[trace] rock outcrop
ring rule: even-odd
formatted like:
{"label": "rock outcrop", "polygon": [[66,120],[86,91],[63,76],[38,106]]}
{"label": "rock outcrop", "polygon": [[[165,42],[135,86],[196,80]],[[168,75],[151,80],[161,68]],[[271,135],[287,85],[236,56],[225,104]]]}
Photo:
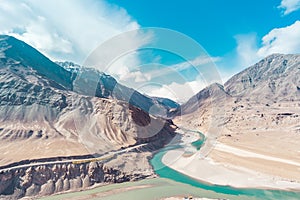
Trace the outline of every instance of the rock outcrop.
{"label": "rock outcrop", "polygon": [[121,182],[138,180],[153,176],[153,172],[141,172],[136,173],[124,171],[122,168],[113,168],[106,164],[101,162],[92,162],[86,163],[75,164],[71,163],[59,164],[50,164],[31,167],[27,167],[16,169],[12,169],[0,172],[0,194],[1,199],[10,198],[17,199],[25,196],[29,197],[50,195],[58,192],[69,191],[75,191],[83,188],[87,188],[96,184],[121,183]]}

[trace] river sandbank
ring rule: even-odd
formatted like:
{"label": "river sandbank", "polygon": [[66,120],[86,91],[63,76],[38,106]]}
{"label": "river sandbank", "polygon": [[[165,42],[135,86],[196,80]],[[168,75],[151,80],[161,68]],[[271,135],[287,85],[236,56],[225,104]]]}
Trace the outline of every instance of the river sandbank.
{"label": "river sandbank", "polygon": [[[299,167],[297,162],[264,155],[232,147],[225,144],[218,143],[215,149],[211,152],[209,156],[202,158],[199,151],[189,156],[185,156],[185,149],[180,149],[170,150],[163,156],[162,161],[165,165],[175,170],[192,178],[205,182],[218,185],[226,185],[238,188],[251,188],[274,189],[300,190],[300,183],[292,180],[277,176],[273,176],[269,174],[260,172],[252,169],[244,167],[234,163],[230,164],[236,155],[242,157],[249,159],[257,159],[266,160],[274,162],[280,162],[280,164],[287,164]],[[223,156],[225,161],[221,162],[213,158]]]}

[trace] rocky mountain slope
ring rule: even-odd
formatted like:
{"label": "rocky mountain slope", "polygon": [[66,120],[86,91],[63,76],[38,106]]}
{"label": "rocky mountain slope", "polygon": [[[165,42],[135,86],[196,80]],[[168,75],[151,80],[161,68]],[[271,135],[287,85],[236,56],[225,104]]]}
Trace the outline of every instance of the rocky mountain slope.
{"label": "rocky mountain slope", "polygon": [[259,102],[263,101],[267,101],[271,103],[278,101],[296,101],[300,100],[300,55],[288,55],[274,54],[262,60],[253,66],[237,74],[227,81],[225,85],[226,90],[231,96],[238,97],[248,98],[250,100]]}
{"label": "rocky mountain slope", "polygon": [[[242,71],[234,76],[226,82],[224,88],[220,85],[214,84],[201,91],[182,106],[184,115],[176,117],[174,121],[177,125],[196,129],[207,135],[209,145],[202,148],[204,154],[207,155],[216,162],[223,163],[225,167],[235,165],[249,170],[253,170],[263,173],[270,174],[281,179],[300,182],[300,178],[297,163],[299,163],[300,119],[300,55],[288,55],[274,54],[260,61],[256,64]],[[256,155],[260,158],[250,158],[245,155]]]}
{"label": "rocky mountain slope", "polygon": [[[8,66],[16,66],[20,65],[28,69],[37,73],[38,79],[34,80],[45,86],[50,86],[61,89],[72,89],[72,80],[71,73],[65,70],[54,63],[44,56],[39,52],[22,41],[16,39],[10,36],[0,35],[0,54],[1,68]],[[18,73],[23,79],[26,75],[19,71]],[[43,81],[44,77],[48,77],[47,81]],[[14,68],[15,71],[18,71],[18,68]]]}
{"label": "rocky mountain slope", "polygon": [[75,78],[72,83],[73,87],[73,91],[77,93],[86,95],[120,100],[128,102],[133,105],[142,109],[143,110],[156,116],[160,116],[166,118],[172,118],[174,111],[179,110],[179,104],[169,99],[163,98],[152,97],[144,95],[133,89],[127,87],[120,84],[111,76],[92,68],[83,67],[78,65],[71,62],[56,62],[61,66],[68,71],[72,73],[72,77],[76,77]]}
{"label": "rocky mountain slope", "polygon": [[[253,110],[252,106],[255,107],[260,106],[266,108],[275,107],[288,104],[292,107],[293,105],[297,105],[300,100],[300,55],[288,55],[274,54],[262,60],[256,64],[235,75],[226,82],[223,87],[222,85],[216,83],[206,87],[184,104],[181,107],[183,116],[196,112],[202,112],[213,109],[218,110],[218,108],[223,107],[218,114],[223,116],[224,121],[226,119],[225,115],[241,110]],[[202,115],[193,120],[199,121]]]}
{"label": "rocky mountain slope", "polygon": [[[151,151],[161,148],[174,136],[175,127],[171,120],[166,120],[160,117],[148,114],[146,110],[156,104],[160,107],[164,107],[158,100],[146,97],[135,91],[119,84],[112,77],[90,69],[84,69],[79,72],[67,70],[51,61],[36,50],[25,43],[9,36],[0,36],[0,149],[2,153],[0,157],[0,165],[4,165],[22,160],[44,158],[54,158],[60,156],[69,156],[93,154],[103,154],[141,144],[147,144],[141,149],[141,153],[135,153],[131,152],[121,155],[110,161],[112,167],[129,174],[134,171],[142,174],[144,168],[148,168],[147,177],[153,173],[147,161],[136,167],[136,159],[141,158],[146,160]],[[25,171],[9,171],[4,172],[10,176],[1,176],[0,190],[3,195],[10,189],[9,194],[14,194],[14,190],[18,188],[22,190],[22,195],[26,194],[30,188],[34,194],[43,194],[42,189],[50,181],[52,185],[60,178],[56,176],[50,176],[41,182],[32,181],[19,187],[22,182]],[[34,167],[27,176],[35,176]],[[77,173],[75,179],[87,174]],[[5,180],[12,180],[7,186]],[[60,179],[66,179],[62,175]],[[134,95],[128,96],[131,92]]]}
{"label": "rocky mountain slope", "polygon": [[209,104],[214,104],[221,101],[225,101],[229,96],[226,91],[225,91],[223,86],[217,83],[213,83],[215,84],[210,85],[199,92],[185,103],[181,106],[181,113],[179,114],[183,115],[191,113],[201,107],[211,105]]}
{"label": "rocky mountain slope", "polygon": [[71,163],[59,164],[50,164],[31,167],[26,167],[15,170],[15,169],[4,172],[0,174],[0,178],[1,182],[0,187],[0,199],[18,199],[24,197],[44,196],[66,191],[76,191],[88,188],[96,184],[122,183],[122,182],[139,180],[153,176],[151,169],[143,169],[149,171],[137,171],[133,172],[129,171],[125,171],[116,166],[112,166],[110,163],[95,162],[74,164]]}
{"label": "rocky mountain slope", "polygon": [[[134,106],[131,102],[140,102],[139,107],[151,107],[157,100],[146,97],[135,91],[119,84],[112,77],[91,69],[80,70],[83,75],[79,75],[69,71],[52,62],[30,46],[9,36],[1,36],[0,85],[0,90],[1,108],[0,106],[1,133],[0,137],[7,140],[39,138],[44,139],[57,138],[61,137],[69,139],[68,141],[76,141],[80,135],[79,133],[84,132],[88,138],[102,133],[105,137],[96,136],[103,142],[108,144],[101,145],[100,151],[104,151],[134,144],[140,138],[150,138],[161,130],[155,130],[157,126],[162,130],[166,122],[164,119],[150,115],[142,109]],[[96,90],[90,90],[89,86],[93,86],[92,81],[97,81],[96,86]],[[123,97],[123,93],[130,94],[128,91],[135,94],[131,97],[127,96]],[[129,104],[125,101],[117,101],[120,100],[128,100]],[[116,90],[120,92],[112,92]],[[152,132],[148,131],[152,128]]]}

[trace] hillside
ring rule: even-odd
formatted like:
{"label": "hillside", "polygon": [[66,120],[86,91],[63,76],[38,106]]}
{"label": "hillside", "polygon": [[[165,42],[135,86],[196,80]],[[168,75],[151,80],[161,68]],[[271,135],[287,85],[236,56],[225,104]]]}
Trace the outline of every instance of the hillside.
{"label": "hillside", "polygon": [[237,74],[227,81],[225,85],[226,90],[232,97],[247,98],[251,101],[262,102],[262,101],[271,103],[279,101],[300,101],[300,68],[299,70],[300,56],[298,55],[288,55],[274,54],[262,60],[253,66],[248,68]]}
{"label": "hillside", "polygon": [[[44,162],[57,161],[63,159],[68,160],[75,156],[83,156],[102,155],[128,149],[136,146],[143,145],[138,152],[132,150],[110,158],[105,164],[94,164],[113,177],[94,181],[92,174],[85,179],[92,184],[102,182],[134,180],[139,177],[152,176],[153,171],[147,161],[149,155],[154,151],[162,147],[171,140],[174,135],[175,127],[172,121],[148,114],[145,110],[158,101],[142,95],[134,90],[118,84],[111,76],[98,72],[91,72],[92,69],[84,69],[80,71],[81,75],[65,69],[59,65],[54,63],[29,45],[10,36],[0,36],[0,149],[2,153],[0,157],[0,165],[24,163],[33,163],[40,159]],[[81,167],[92,168],[85,163],[74,166],[70,162],[52,165],[59,168],[61,175],[53,175],[53,168],[49,169],[44,165],[31,168],[27,166],[19,170],[11,169],[0,173],[0,194],[8,194],[22,196],[30,190],[30,195],[43,194],[49,181],[53,184],[58,184],[65,179],[69,181],[80,179],[81,183],[89,170],[76,172]],[[42,178],[38,175],[45,166],[51,175]],[[123,97],[124,92],[129,94],[128,90],[134,93],[131,101],[129,96]],[[94,84],[88,81],[96,81],[96,91],[88,87]],[[73,169],[66,174],[61,167],[68,167]],[[89,79],[92,74],[96,75],[86,82],[82,82],[84,77]],[[136,160],[147,160],[142,164],[137,165]],[[79,185],[70,187],[75,189],[83,186]],[[127,173],[126,178],[121,175]],[[56,191],[51,189],[50,194]],[[36,177],[33,181],[30,177]]]}
{"label": "hillside", "polygon": [[[216,162],[229,166],[236,166],[244,168],[247,170],[254,170],[264,174],[269,174],[278,177],[299,182],[300,178],[298,171],[299,155],[300,125],[300,55],[288,55],[274,54],[260,61],[256,64],[235,75],[225,83],[224,89],[222,86],[216,87],[216,84],[209,86],[190,99],[186,104],[182,105],[184,115],[176,117],[174,121],[177,125],[196,129],[206,134],[210,145],[203,148],[203,153]],[[245,155],[252,155],[250,158]],[[289,168],[289,171],[283,170]]]}

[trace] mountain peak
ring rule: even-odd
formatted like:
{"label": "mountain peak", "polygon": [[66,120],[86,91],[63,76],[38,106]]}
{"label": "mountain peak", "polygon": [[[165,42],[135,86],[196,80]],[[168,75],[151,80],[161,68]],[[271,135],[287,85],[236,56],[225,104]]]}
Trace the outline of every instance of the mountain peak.
{"label": "mountain peak", "polygon": [[12,39],[17,39],[13,37],[14,36],[4,35],[0,35],[0,41],[6,41]]}
{"label": "mountain peak", "polygon": [[201,91],[194,96],[187,102],[181,106],[182,114],[187,114],[195,111],[204,105],[208,105],[215,102],[224,102],[225,98],[231,98],[231,97],[240,99],[243,97],[249,101],[252,100],[260,103],[264,102],[269,103],[279,101],[291,101],[300,100],[300,54],[273,54],[235,75],[226,82],[224,87],[220,84],[214,83],[201,90]]}
{"label": "mountain peak", "polygon": [[217,101],[221,101],[225,99],[228,95],[225,91],[223,85],[222,85],[218,83],[214,83],[206,87],[199,92],[191,98],[184,104],[181,107],[181,114],[187,114],[192,112],[198,109],[204,105],[210,104],[215,102],[217,99]]}
{"label": "mountain peak", "polygon": [[290,98],[295,100],[299,98],[299,92],[296,88],[300,86],[300,78],[299,80],[300,72],[299,68],[300,62],[300,55],[294,54],[272,54],[262,60],[230,78],[225,84],[226,91],[233,96],[244,96],[246,95],[252,98],[260,97],[259,100],[263,97],[272,97],[273,100]]}
{"label": "mountain peak", "polygon": [[[53,62],[34,48],[26,43],[11,36],[4,35],[0,35],[0,67],[7,67],[11,69],[17,70],[21,68],[28,68],[33,70],[40,76],[51,80],[51,85],[60,89],[72,89],[72,74]],[[19,73],[20,77],[24,78],[25,74]]]}

